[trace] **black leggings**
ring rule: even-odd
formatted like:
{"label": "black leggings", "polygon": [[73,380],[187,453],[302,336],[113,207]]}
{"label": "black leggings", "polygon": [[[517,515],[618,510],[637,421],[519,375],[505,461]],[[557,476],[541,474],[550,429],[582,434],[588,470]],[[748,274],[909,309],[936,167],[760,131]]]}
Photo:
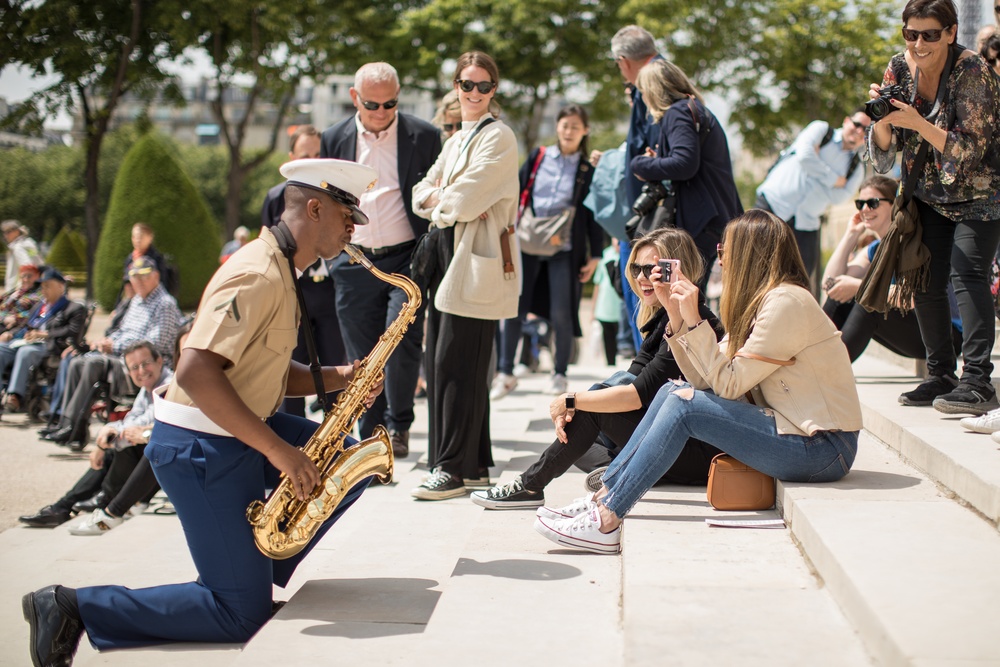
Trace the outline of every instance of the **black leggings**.
{"label": "black leggings", "polygon": [[[844,304],[828,297],[823,306],[824,310],[842,334],[842,339],[848,350],[851,363],[861,356],[872,339],[904,358],[925,359],[925,347],[920,334],[919,326],[915,313],[911,311],[904,316],[898,311],[892,310],[886,315],[875,312],[869,312],[852,300]],[[962,333],[952,324],[952,340],[956,354],[962,349]]]}
{"label": "black leggings", "polygon": [[147,503],[160,488],[159,484],[156,479],[149,461],[140,450],[139,454],[140,458],[133,469],[105,509],[114,517],[122,517],[134,505],[139,502]]}

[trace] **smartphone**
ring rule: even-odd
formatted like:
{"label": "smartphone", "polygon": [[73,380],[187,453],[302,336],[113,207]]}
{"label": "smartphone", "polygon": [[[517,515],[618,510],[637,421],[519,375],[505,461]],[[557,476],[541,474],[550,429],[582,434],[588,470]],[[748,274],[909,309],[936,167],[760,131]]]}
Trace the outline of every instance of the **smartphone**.
{"label": "smartphone", "polygon": [[680,272],[680,260],[676,259],[662,259],[658,262],[661,269],[661,283],[669,283],[676,282],[678,276]]}

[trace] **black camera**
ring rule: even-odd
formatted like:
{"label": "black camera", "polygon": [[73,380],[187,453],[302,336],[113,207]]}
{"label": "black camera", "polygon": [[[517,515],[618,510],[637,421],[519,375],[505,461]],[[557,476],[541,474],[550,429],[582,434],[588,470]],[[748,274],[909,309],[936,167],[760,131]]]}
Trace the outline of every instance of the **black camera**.
{"label": "black camera", "polygon": [[900,101],[906,102],[905,93],[903,87],[899,84],[882,87],[879,91],[879,97],[866,102],[864,106],[864,112],[874,121],[880,120],[897,109],[889,102],[893,99]]}
{"label": "black camera", "polygon": [[655,181],[646,183],[642,186],[641,193],[636,199],[632,206],[632,210],[639,216],[644,216],[652,211],[661,200],[671,194],[670,190],[661,182]]}

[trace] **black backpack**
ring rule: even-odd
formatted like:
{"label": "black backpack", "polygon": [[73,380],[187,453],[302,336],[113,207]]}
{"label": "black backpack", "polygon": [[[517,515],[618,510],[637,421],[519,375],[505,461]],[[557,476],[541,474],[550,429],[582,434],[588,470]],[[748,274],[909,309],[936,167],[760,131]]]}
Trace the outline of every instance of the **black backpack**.
{"label": "black backpack", "polygon": [[[769,168],[765,176],[765,180],[779,163],[789,156],[793,155],[796,151],[789,149],[781,151],[775,161]],[[852,156],[845,177],[848,181],[860,163],[860,156],[856,151]],[[821,148],[831,141],[835,130],[832,126],[829,127],[820,144]]]}

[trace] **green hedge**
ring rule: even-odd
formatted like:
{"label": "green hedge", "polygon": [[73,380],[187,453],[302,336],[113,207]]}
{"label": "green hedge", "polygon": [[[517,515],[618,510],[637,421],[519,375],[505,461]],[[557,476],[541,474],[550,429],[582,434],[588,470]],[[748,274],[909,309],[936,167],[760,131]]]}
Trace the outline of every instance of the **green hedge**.
{"label": "green hedge", "polygon": [[178,270],[180,284],[178,302],[182,310],[196,307],[204,287],[217,267],[221,244],[219,226],[212,216],[204,199],[176,160],[158,137],[149,133],[134,145],[124,158],[113,187],[108,210],[95,255],[94,276],[95,296],[104,308],[112,307],[120,289],[123,260],[131,251],[131,229],[135,222],[144,222],[152,227],[155,233],[154,244]]}

